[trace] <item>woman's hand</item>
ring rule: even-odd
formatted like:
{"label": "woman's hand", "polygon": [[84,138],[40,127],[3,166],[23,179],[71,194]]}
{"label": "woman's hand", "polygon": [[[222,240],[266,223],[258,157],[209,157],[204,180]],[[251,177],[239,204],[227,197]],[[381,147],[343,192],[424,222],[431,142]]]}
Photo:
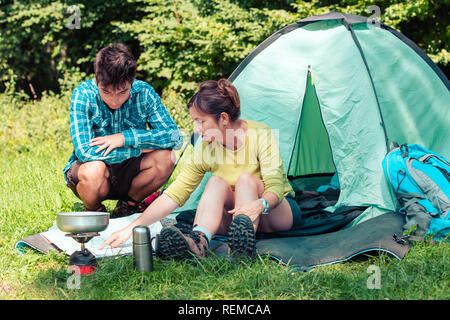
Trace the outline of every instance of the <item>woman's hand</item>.
{"label": "woman's hand", "polygon": [[107,156],[113,149],[118,148],[124,146],[124,137],[122,133],[118,133],[118,134],[109,135],[95,138],[90,140],[90,142],[89,146],[91,147],[95,146],[99,146],[95,152],[98,153],[103,150],[106,149],[106,150],[103,155],[103,156]]}
{"label": "woman's hand", "polygon": [[129,239],[132,233],[132,229],[128,226],[124,228],[111,234],[110,237],[97,249],[101,250],[107,245],[109,245],[114,248],[116,248]]}
{"label": "woman's hand", "polygon": [[97,249],[102,250],[106,245],[113,247],[117,247],[126,241],[130,238],[133,232],[133,228],[140,225],[145,226],[149,226],[154,223],[161,220],[167,216],[172,212],[179,207],[177,202],[173,201],[168,195],[163,194],[152,202],[138,218],[124,228],[111,234],[111,236]]}
{"label": "woman's hand", "polygon": [[249,216],[249,217],[253,223],[264,210],[264,206],[261,200],[254,200],[250,202],[243,205],[232,210],[230,210],[227,212],[235,216],[242,214]]}

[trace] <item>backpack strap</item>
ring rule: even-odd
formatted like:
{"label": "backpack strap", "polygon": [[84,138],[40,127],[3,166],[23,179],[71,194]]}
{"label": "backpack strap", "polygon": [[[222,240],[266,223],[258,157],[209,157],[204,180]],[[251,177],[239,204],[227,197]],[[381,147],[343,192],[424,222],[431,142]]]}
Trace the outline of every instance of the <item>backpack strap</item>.
{"label": "backpack strap", "polygon": [[413,204],[419,201],[427,198],[425,195],[417,193],[402,193],[398,195],[400,196],[404,199],[408,199],[404,204],[405,208],[407,208],[411,206]]}
{"label": "backpack strap", "polygon": [[440,187],[427,174],[420,170],[413,167],[412,162],[418,160],[413,158],[408,158],[405,162],[410,175],[431,203],[442,215],[444,220],[450,209],[450,200]]}
{"label": "backpack strap", "polygon": [[[450,167],[450,163],[449,163],[444,159],[436,155],[432,154],[426,154],[417,159],[419,161],[425,164],[429,164],[428,160],[433,157],[439,160],[446,165]],[[433,166],[440,171],[450,184],[450,171],[448,171],[444,168],[442,168],[438,166]]]}
{"label": "backpack strap", "polygon": [[433,154],[426,154],[416,159],[423,163],[428,163],[428,159],[433,157],[439,160],[448,166],[450,166],[450,163],[449,163],[444,159],[437,155]]}

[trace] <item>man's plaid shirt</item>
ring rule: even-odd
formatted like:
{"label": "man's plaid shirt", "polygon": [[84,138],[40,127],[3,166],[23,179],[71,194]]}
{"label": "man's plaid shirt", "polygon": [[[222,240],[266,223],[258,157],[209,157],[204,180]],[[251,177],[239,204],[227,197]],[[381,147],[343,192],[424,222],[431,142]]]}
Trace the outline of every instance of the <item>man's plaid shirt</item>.
{"label": "man's plaid shirt", "polygon": [[[142,149],[165,149],[180,148],[183,142],[182,137],[177,126],[161,102],[160,98],[151,85],[143,81],[135,80],[132,85],[129,99],[118,109],[113,112],[103,103],[94,79],[83,82],[74,90],[71,98],[70,117],[70,133],[74,148],[67,165],[63,170],[64,175],[74,162],[78,160],[82,162],[100,160],[109,164],[120,163],[127,159],[139,156]],[[89,147],[89,141],[96,137],[110,135],[123,132],[124,138],[124,146],[113,150],[105,157],[103,154],[106,149],[98,154],[94,152],[99,146]]]}

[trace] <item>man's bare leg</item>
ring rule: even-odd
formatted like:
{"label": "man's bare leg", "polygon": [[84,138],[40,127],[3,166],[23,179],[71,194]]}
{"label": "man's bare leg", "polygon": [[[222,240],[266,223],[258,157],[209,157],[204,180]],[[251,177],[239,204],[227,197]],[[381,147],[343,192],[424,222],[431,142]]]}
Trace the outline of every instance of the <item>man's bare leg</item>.
{"label": "man's bare leg", "polygon": [[109,172],[104,162],[100,161],[90,161],[92,162],[87,162],[80,165],[78,173],[78,177],[79,181],[76,187],[77,192],[84,204],[87,210],[94,210],[98,208],[106,197],[109,191],[109,187],[108,182]]}
{"label": "man's bare leg", "polygon": [[128,196],[132,199],[138,202],[143,201],[148,196],[160,188],[167,180],[171,174],[174,168],[174,154],[172,150],[167,150],[155,150],[151,152],[145,153],[140,165],[140,172],[132,181]]}

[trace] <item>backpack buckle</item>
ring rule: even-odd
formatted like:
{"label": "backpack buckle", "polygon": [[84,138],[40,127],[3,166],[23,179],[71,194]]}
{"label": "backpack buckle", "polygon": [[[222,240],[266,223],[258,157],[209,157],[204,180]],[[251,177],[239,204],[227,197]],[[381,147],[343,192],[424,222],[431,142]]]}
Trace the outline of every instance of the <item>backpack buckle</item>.
{"label": "backpack buckle", "polygon": [[[409,153],[408,151],[408,147],[407,144],[402,144],[400,147],[400,151],[402,155],[403,158],[408,157]],[[405,150],[402,149],[404,148]]]}
{"label": "backpack buckle", "polygon": [[394,241],[400,244],[405,245],[409,244],[409,241],[408,240],[410,236],[408,235],[399,237],[398,235],[394,233],[393,236]]}

